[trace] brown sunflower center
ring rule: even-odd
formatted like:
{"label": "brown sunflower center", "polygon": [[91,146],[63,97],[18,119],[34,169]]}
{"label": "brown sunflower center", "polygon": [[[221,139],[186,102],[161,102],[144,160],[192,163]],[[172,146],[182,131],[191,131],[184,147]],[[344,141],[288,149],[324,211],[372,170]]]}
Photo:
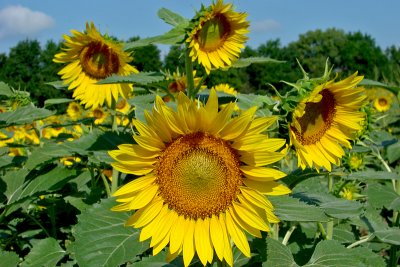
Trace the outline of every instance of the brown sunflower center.
{"label": "brown sunflower center", "polygon": [[388,105],[388,102],[386,98],[382,98],[382,97],[378,99],[378,101],[379,105],[384,107]]}
{"label": "brown sunflower center", "polygon": [[160,157],[155,169],[160,195],[169,206],[169,208],[174,210],[179,214],[195,219],[200,218],[210,217],[214,214],[217,215],[227,209],[235,199],[239,191],[239,186],[242,185],[242,176],[239,168],[240,164],[238,154],[224,141],[206,133],[197,132],[185,135],[177,139],[170,143]]}
{"label": "brown sunflower center", "polygon": [[230,34],[231,30],[230,24],[226,17],[222,15],[218,15],[204,23],[201,30],[197,35],[197,39],[200,45],[200,49],[207,51],[213,51],[221,47],[227,38]]}
{"label": "brown sunflower center", "polygon": [[336,111],[335,107],[336,105],[334,95],[327,89],[323,89],[320,93],[322,97],[321,101],[317,103],[313,103],[311,102],[306,104],[305,111],[304,115],[300,118],[296,118],[301,128],[301,133],[295,127],[291,127],[300,143],[304,145],[309,145],[314,144],[320,140],[328,129],[330,128]]}
{"label": "brown sunflower center", "polygon": [[87,75],[96,80],[103,79],[115,73],[118,73],[120,65],[118,54],[113,51],[109,46],[102,42],[98,41],[93,41],[86,45],[84,49],[80,52],[80,62],[82,66],[82,69]]}
{"label": "brown sunflower center", "polygon": [[102,118],[104,114],[104,113],[103,111],[99,109],[95,109],[94,111],[93,109],[93,117],[97,119]]}

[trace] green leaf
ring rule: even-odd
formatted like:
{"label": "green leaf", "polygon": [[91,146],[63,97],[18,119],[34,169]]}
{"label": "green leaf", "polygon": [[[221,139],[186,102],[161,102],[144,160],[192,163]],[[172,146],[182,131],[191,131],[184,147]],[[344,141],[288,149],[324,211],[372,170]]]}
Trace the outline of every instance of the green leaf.
{"label": "green leaf", "polygon": [[65,148],[63,144],[58,144],[51,142],[47,142],[43,147],[39,147],[32,149],[32,152],[25,164],[25,167],[30,170],[34,169],[38,165],[47,163],[55,158],[63,157],[64,156],[68,156],[71,154],[69,150]]}
{"label": "green leaf", "polygon": [[189,21],[180,15],[169,10],[165,8],[160,8],[157,14],[162,20],[163,20],[167,23],[173,26],[177,26],[181,24],[188,24],[189,22]]}
{"label": "green leaf", "polygon": [[336,241],[332,240],[325,240],[318,243],[311,258],[307,264],[302,267],[315,267],[348,267],[365,266],[358,257],[356,257],[351,249],[346,248]]}
{"label": "green leaf", "polygon": [[360,171],[351,173],[347,175],[347,178],[344,174],[340,176],[342,177],[349,180],[357,180],[361,181],[366,180],[390,180],[394,179],[399,180],[400,176],[397,174],[393,172],[379,171],[375,171],[370,170],[366,171]]}
{"label": "green leaf", "polygon": [[44,174],[38,176],[31,180],[26,181],[22,186],[18,187],[16,191],[8,199],[7,204],[10,205],[14,203],[35,195],[41,192],[50,192],[55,191],[59,189],[64,185],[72,178],[77,177],[77,170],[64,168],[55,167],[55,168]]}
{"label": "green leaf", "polygon": [[92,267],[96,267],[100,266],[107,267],[113,267],[118,266],[128,261],[135,259],[136,255],[143,253],[149,247],[138,241],[139,231],[131,227],[125,227],[124,225],[130,214],[123,212],[114,212],[110,210],[116,203],[113,198],[102,200],[100,204],[96,204],[92,207],[88,209],[78,216],[78,222],[73,231],[75,239],[74,252],[79,266]]}
{"label": "green leaf", "polygon": [[366,86],[382,87],[387,89],[391,91],[396,94],[400,91],[400,87],[390,86],[386,84],[376,81],[368,79],[363,79],[359,84],[359,85]]}
{"label": "green leaf", "polygon": [[144,112],[145,110],[150,111],[152,110],[156,96],[157,95],[151,94],[146,94],[148,95],[144,95],[136,96],[127,101],[129,104],[135,106],[135,118],[143,122],[145,121]]}
{"label": "green leaf", "polygon": [[[314,193],[308,194],[302,193],[300,199],[303,197],[306,202],[317,205],[324,210],[326,214],[332,217],[340,219],[346,219],[356,217],[360,214],[362,210],[362,206],[359,202],[355,201],[350,201],[345,199],[337,198],[327,193]],[[298,195],[297,193],[293,195]]]}
{"label": "green leaf", "polygon": [[14,267],[18,266],[19,260],[19,255],[14,252],[4,251],[0,251],[0,262],[2,266],[9,267]]}
{"label": "green leaf", "polygon": [[186,32],[185,28],[187,25],[185,22],[184,24],[180,24],[174,28],[164,34],[156,36],[138,40],[133,42],[126,43],[124,47],[124,50],[128,50],[133,49],[140,47],[146,46],[152,44],[158,44],[175,45],[184,41],[185,36]]}
{"label": "green leaf", "polygon": [[21,267],[44,266],[49,267],[56,266],[58,262],[62,259],[66,252],[61,248],[56,239],[52,238],[46,238],[33,243],[33,246],[31,250],[25,258],[23,262],[21,263]]}
{"label": "green leaf", "polygon": [[74,101],[73,99],[61,98],[56,98],[54,99],[49,99],[45,100],[44,105],[44,106],[48,106],[57,104],[68,103]]}
{"label": "green leaf", "polygon": [[6,190],[4,193],[8,199],[7,203],[9,203],[10,199],[14,199],[17,195],[19,196],[24,184],[25,178],[28,173],[28,169],[19,169],[17,170],[9,170],[2,178],[6,185]]}
{"label": "green leaf", "polygon": [[386,265],[384,258],[376,253],[365,247],[358,247],[353,249],[352,248],[353,255],[355,255],[358,257],[365,267],[385,267]]}
{"label": "green leaf", "polygon": [[396,203],[400,200],[400,196],[394,191],[392,186],[388,184],[383,185],[378,183],[370,183],[366,191],[366,196],[367,194],[369,204],[373,207],[377,209],[382,209],[382,207],[386,207],[388,209],[396,208]]}
{"label": "green leaf", "polygon": [[271,238],[267,238],[266,240],[267,246],[267,261],[263,263],[263,266],[286,267],[290,266],[291,267],[297,267],[300,265],[297,265],[293,258],[292,254],[288,247],[285,246],[279,242]]}
{"label": "green leaf", "polygon": [[379,230],[374,232],[375,236],[382,242],[383,242],[394,245],[400,245],[400,229],[398,228],[388,228],[390,229],[383,230]]}
{"label": "green leaf", "polygon": [[60,80],[61,81],[56,81],[44,83],[51,86],[52,86],[56,89],[61,90],[66,90],[68,87],[68,85],[64,84],[64,82]]}
{"label": "green leaf", "polygon": [[397,142],[393,144],[388,146],[387,149],[387,156],[390,164],[400,159],[400,143],[398,140]]}
{"label": "green leaf", "polygon": [[8,97],[13,95],[13,91],[12,90],[6,83],[2,82],[0,82],[0,95],[8,96]]}
{"label": "green leaf", "polygon": [[6,127],[14,125],[18,125],[30,123],[37,120],[43,119],[52,115],[55,114],[55,111],[51,111],[43,108],[38,108],[28,105],[23,107],[19,108],[14,111],[0,113],[0,127]]}
{"label": "green leaf", "polygon": [[123,76],[113,75],[109,77],[98,82],[98,84],[105,84],[124,83],[133,83],[142,85],[146,85],[151,83],[158,82],[164,80],[164,76],[157,72],[139,72],[141,73],[136,73],[125,76]]}
{"label": "green leaf", "polygon": [[305,203],[298,200],[298,199],[287,196],[269,196],[268,198],[272,203],[275,209],[274,212],[281,220],[288,221],[297,221],[301,222],[316,221],[327,221],[328,217],[325,215],[323,210],[318,207],[311,205]]}
{"label": "green leaf", "polygon": [[283,63],[286,61],[282,61],[266,57],[250,57],[246,58],[240,58],[232,64],[232,67],[235,68],[241,68],[250,66],[252,64],[256,64],[275,63]]}

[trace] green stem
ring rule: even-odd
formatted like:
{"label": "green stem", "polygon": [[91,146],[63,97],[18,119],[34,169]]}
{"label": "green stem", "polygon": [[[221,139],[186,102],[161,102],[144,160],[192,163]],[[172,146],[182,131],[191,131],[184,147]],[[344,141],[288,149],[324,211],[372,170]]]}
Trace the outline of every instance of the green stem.
{"label": "green stem", "polygon": [[272,229],[270,226],[271,230],[271,238],[275,240],[278,240],[279,238],[279,224],[275,223],[276,224],[272,224]]}
{"label": "green stem", "polygon": [[186,48],[185,57],[185,66],[187,81],[187,94],[190,99],[194,99],[196,94],[195,93],[194,86],[193,67],[192,60],[189,54],[189,50],[187,46]]}
{"label": "green stem", "polygon": [[35,218],[32,216],[30,214],[26,213],[28,217],[38,225],[44,232],[48,237],[52,237],[51,236],[44,226]]}
{"label": "green stem", "polygon": [[114,132],[118,132],[118,128],[116,112],[116,102],[114,98],[112,98],[111,108],[112,124],[112,131]]}
{"label": "green stem", "polygon": [[106,191],[108,197],[111,197],[111,193],[110,188],[108,181],[103,172],[100,172],[101,177],[105,187]]}
{"label": "green stem", "polygon": [[324,227],[321,222],[318,222],[317,225],[322,236],[322,238],[326,240],[327,239],[327,235]]}
{"label": "green stem", "polygon": [[[332,218],[330,218],[326,225],[326,239],[328,240],[332,240],[333,236],[333,229],[334,223]],[[329,173],[327,174],[328,178],[328,192],[332,194],[334,190],[334,177],[329,174]]]}
{"label": "green stem", "polygon": [[200,81],[196,87],[194,92],[194,96],[196,96],[205,80],[208,76],[207,74],[204,74],[204,77],[203,75]]}
{"label": "green stem", "polygon": [[347,246],[348,249],[352,248],[364,243],[369,241],[375,237],[373,236],[375,235],[371,234],[367,236],[366,236],[359,240]]}
{"label": "green stem", "polygon": [[52,236],[56,239],[57,239],[56,222],[56,216],[54,206],[56,204],[52,204],[48,209],[51,223],[52,228],[51,226]]}
{"label": "green stem", "polygon": [[114,168],[113,167],[112,174],[111,191],[111,195],[116,192],[117,188],[118,188],[118,184],[119,172]]}
{"label": "green stem", "polygon": [[290,238],[290,237],[294,231],[297,227],[297,225],[293,225],[286,233],[283,239],[282,244],[286,246]]}

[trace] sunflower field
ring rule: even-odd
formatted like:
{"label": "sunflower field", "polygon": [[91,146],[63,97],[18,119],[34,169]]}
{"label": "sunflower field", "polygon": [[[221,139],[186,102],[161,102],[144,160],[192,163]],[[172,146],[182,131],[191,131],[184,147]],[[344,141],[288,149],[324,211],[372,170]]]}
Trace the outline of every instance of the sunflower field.
{"label": "sunflower field", "polygon": [[[285,62],[278,58],[262,57],[240,57],[250,32],[246,12],[237,11],[232,3],[217,0],[207,5],[201,5],[191,20],[164,8],[157,13],[172,28],[163,35],[123,43],[101,32],[93,22],[88,22],[82,31],[74,30],[64,36],[63,44],[52,60],[58,68],[59,79],[46,84],[53,88],[71,93],[71,97],[46,99],[43,106],[35,105],[28,93],[0,81],[0,267],[59,266],[65,267],[134,266],[359,266],[398,266],[400,254],[400,131],[399,84],[368,79],[356,69],[344,74],[327,57],[324,71],[320,74],[304,70],[301,60],[293,59],[301,75],[296,80],[281,80],[281,89],[269,84],[271,94],[247,93],[239,87],[233,87],[229,79],[217,85],[208,85],[209,76],[216,71],[268,66],[272,70]],[[136,50],[154,44],[174,45],[180,47],[175,71],[140,72],[135,66]]]}

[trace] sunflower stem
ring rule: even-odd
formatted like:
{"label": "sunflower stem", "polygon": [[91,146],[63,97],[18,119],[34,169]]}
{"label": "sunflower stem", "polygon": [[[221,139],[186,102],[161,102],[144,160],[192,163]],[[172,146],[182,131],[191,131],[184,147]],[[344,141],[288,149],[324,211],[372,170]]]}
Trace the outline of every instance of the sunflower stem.
{"label": "sunflower stem", "polygon": [[112,121],[112,131],[114,132],[118,132],[118,128],[116,112],[116,101],[113,97],[112,99],[111,107],[112,113],[111,111]]}
{"label": "sunflower stem", "polygon": [[324,227],[321,222],[318,222],[317,225],[320,232],[322,236],[322,238],[326,240],[327,239],[327,235]]}
{"label": "sunflower stem", "polygon": [[105,176],[103,172],[100,172],[101,177],[105,187],[106,191],[108,197],[111,197],[111,193],[110,186],[108,182],[106,177]]}
{"label": "sunflower stem", "polygon": [[119,172],[114,168],[113,167],[112,173],[111,190],[111,195],[116,192],[118,185]]}
{"label": "sunflower stem", "polygon": [[271,238],[275,240],[278,240],[279,238],[279,224],[275,223],[276,224],[272,224],[271,233]]}
{"label": "sunflower stem", "polygon": [[189,98],[193,100],[194,99],[196,94],[194,86],[193,67],[192,60],[189,54],[189,49],[190,48],[186,47],[185,58],[185,66],[187,81],[187,94]]}
{"label": "sunflower stem", "polygon": [[[328,240],[332,240],[333,236],[333,229],[334,223],[332,218],[330,218],[327,223],[326,228],[326,239]],[[334,188],[334,177],[327,173],[328,181],[328,189],[329,193],[333,194]]]}
{"label": "sunflower stem", "polygon": [[286,233],[283,239],[282,244],[286,246],[290,238],[290,237],[294,231],[297,227],[297,225],[292,225],[294,226],[291,226],[289,230]]}

